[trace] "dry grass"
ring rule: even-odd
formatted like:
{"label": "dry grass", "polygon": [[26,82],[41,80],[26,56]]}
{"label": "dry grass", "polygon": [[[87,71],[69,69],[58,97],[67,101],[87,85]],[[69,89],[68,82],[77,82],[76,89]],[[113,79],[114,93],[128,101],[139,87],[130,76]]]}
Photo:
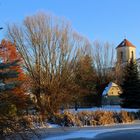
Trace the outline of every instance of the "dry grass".
{"label": "dry grass", "polygon": [[93,126],[104,125],[108,125],[118,123],[128,123],[133,121],[134,119],[133,113],[125,112],[127,111],[122,111],[118,113],[119,112],[103,111],[82,111],[84,112],[73,113],[69,112],[65,112],[56,117],[58,121],[56,123],[62,126]]}

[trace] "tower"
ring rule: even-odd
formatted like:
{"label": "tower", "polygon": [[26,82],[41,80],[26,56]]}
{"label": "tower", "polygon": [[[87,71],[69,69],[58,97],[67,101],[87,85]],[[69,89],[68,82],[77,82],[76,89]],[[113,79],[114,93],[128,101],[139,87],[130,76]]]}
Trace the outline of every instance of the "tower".
{"label": "tower", "polygon": [[116,47],[117,53],[117,61],[123,63],[130,61],[130,59],[136,59],[136,47],[130,42],[126,39],[125,39]]}

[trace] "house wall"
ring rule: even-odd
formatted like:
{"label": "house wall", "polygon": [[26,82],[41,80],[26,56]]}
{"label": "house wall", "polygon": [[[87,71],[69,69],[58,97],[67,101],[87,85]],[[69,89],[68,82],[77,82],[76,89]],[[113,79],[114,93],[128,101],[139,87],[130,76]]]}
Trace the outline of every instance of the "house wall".
{"label": "house wall", "polygon": [[120,87],[118,86],[114,86],[110,87],[110,88],[108,92],[105,96],[102,96],[102,105],[120,105],[120,102],[121,100],[119,96],[122,92]]}
{"label": "house wall", "polygon": [[108,96],[119,96],[119,95],[121,92],[121,90],[119,86],[114,86],[116,87],[111,87],[109,91],[108,92]]}

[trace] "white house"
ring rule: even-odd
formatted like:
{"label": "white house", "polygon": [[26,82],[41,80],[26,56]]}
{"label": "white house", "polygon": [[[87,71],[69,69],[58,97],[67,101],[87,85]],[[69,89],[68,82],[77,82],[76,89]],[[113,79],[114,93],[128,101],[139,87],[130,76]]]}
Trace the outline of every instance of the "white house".
{"label": "white house", "polygon": [[120,100],[119,96],[122,92],[121,87],[116,84],[112,82],[110,82],[106,88],[104,90],[102,94],[102,105],[119,105],[121,100]]}

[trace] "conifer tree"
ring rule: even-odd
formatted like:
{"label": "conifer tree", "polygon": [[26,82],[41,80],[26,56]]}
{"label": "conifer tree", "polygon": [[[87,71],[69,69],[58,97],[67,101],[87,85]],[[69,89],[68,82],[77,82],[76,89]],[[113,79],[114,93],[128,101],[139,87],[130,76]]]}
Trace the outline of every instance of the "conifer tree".
{"label": "conifer tree", "polygon": [[13,103],[16,99],[15,100],[13,93],[12,95],[10,91],[14,89],[17,85],[18,84],[14,81],[7,82],[8,79],[10,78],[14,78],[18,76],[18,73],[16,71],[12,71],[8,69],[12,66],[13,66],[17,65],[17,61],[15,61],[11,63],[1,63],[0,66],[0,138],[4,138],[4,134],[7,134],[5,133],[7,128],[13,127],[11,122],[9,118],[13,119],[12,118],[16,115],[16,108],[14,104]]}
{"label": "conifer tree", "polygon": [[139,75],[137,67],[137,64],[135,60],[131,59],[130,62],[127,63],[124,69],[123,81],[122,86],[123,93],[120,95],[121,101],[121,106],[125,108],[140,108],[140,82]]}
{"label": "conifer tree", "polygon": [[93,106],[94,102],[95,94],[95,72],[93,64],[92,59],[89,55],[86,55],[81,58],[81,59],[77,64],[77,71],[75,73],[75,81],[78,87],[77,86],[78,91],[76,91],[77,95],[76,94],[77,100],[78,103],[79,101],[80,105],[85,106]]}
{"label": "conifer tree", "polygon": [[[21,113],[22,112],[24,108],[23,109],[24,104],[27,104],[27,97],[25,101],[22,97],[23,96],[18,96],[14,93],[19,89],[21,89],[21,82],[19,78],[19,76],[21,73],[17,67],[20,67],[20,63],[19,65],[20,60],[19,59],[11,61],[4,61],[2,56],[3,52],[3,48],[1,43],[0,54],[0,139],[5,139],[7,135],[9,135],[16,132],[17,134],[21,135],[20,132],[25,130],[25,127],[27,130],[27,125],[25,124],[29,123],[25,120],[24,119]],[[21,102],[23,106],[22,107],[17,104],[21,104]],[[20,111],[20,115],[19,113]],[[24,126],[23,124],[24,122]]]}
{"label": "conifer tree", "polygon": [[18,64],[16,65],[10,66],[10,68],[13,72],[14,71],[18,72],[18,76],[11,79],[12,78],[8,78],[7,81],[13,80],[11,81],[18,81],[18,86],[13,89],[12,92],[16,96],[18,97],[16,98],[21,100],[16,100],[16,106],[21,107],[21,108],[26,107],[26,104],[25,103],[27,99],[27,93],[26,95],[28,88],[28,87],[26,83],[27,79],[28,80],[27,76],[23,70],[22,65],[23,65],[23,61],[21,56],[17,50],[15,44],[11,42],[8,40],[3,39],[1,42],[0,47],[0,56],[3,63],[12,62],[17,61],[18,59]]}

